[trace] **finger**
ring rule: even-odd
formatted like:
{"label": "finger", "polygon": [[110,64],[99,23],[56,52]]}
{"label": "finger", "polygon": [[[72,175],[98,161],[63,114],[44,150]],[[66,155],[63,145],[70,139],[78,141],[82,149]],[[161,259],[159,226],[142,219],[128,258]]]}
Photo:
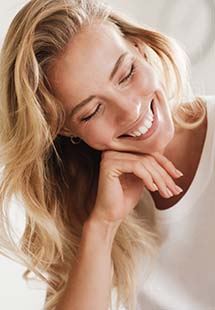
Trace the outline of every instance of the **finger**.
{"label": "finger", "polygon": [[103,162],[101,166],[106,170],[106,174],[111,178],[118,178],[124,173],[132,173],[141,179],[146,187],[151,191],[155,191],[159,189],[157,187],[154,183],[152,177],[148,171],[139,161],[131,159],[122,160],[120,159],[105,159],[107,160]]}
{"label": "finger", "polygon": [[[182,190],[181,188],[176,185],[172,179],[160,164],[152,155],[146,154],[143,155],[124,152],[114,151],[107,151],[104,157],[105,159],[118,160],[123,160],[121,161],[128,160],[132,161],[135,163],[140,162],[138,163],[142,162],[140,165],[140,169],[142,168],[142,164],[145,168],[148,172],[148,177],[150,177],[150,180],[148,185],[146,178],[145,181],[147,188],[151,191],[159,190],[160,194],[166,198],[172,197],[174,195],[178,195]],[[146,168],[150,166],[151,167],[148,171]],[[153,173],[154,179],[150,174]],[[136,173],[138,173],[137,170]]]}
{"label": "finger", "polygon": [[146,162],[146,160],[144,161],[142,161],[142,165],[146,166],[145,167],[145,169],[147,169],[152,177],[153,180],[156,185],[157,185],[159,192],[163,197],[168,198],[172,197],[174,194],[168,187],[165,181],[165,178],[161,176],[161,174],[157,171],[157,167],[155,168],[150,161]]}
{"label": "finger", "polygon": [[174,181],[172,178],[160,164],[155,160],[151,160],[150,163],[154,168],[160,175],[166,185],[171,191],[174,195],[177,195],[179,194],[184,190],[178,186]]}
{"label": "finger", "polygon": [[182,176],[183,174],[182,172],[175,168],[175,167],[172,162],[163,155],[161,153],[157,152],[150,154],[141,154],[143,155],[138,154],[138,155],[133,153],[114,151],[110,150],[112,151],[107,151],[103,152],[105,157],[108,158],[113,158],[124,159],[122,158],[128,159],[132,159],[136,160],[141,158],[150,157],[156,159],[156,160],[172,177],[177,178]]}
{"label": "finger", "polygon": [[174,166],[172,162],[163,155],[157,152],[151,154],[157,161],[160,165],[162,165],[165,169],[171,176],[175,178],[179,178],[179,177],[183,176],[183,173]]}

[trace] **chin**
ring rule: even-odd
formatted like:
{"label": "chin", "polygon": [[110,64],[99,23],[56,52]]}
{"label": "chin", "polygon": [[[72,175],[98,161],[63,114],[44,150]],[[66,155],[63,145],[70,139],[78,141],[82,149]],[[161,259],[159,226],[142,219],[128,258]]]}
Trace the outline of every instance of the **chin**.
{"label": "chin", "polygon": [[171,142],[173,140],[175,131],[173,130],[172,130],[165,133],[165,136],[161,136],[163,137],[161,139],[157,139],[155,143],[149,148],[147,149],[150,150],[146,153],[151,153],[158,152],[163,154],[164,153],[166,148]]}
{"label": "chin", "polygon": [[122,151],[132,152],[136,152],[144,154],[151,154],[157,152],[163,154],[166,148],[172,140],[174,136],[174,130],[164,133],[166,134],[164,135],[158,135],[163,138],[157,138],[152,141],[146,145],[146,142],[138,142],[135,146],[132,142],[132,145],[129,145],[129,143],[126,147],[124,144]]}

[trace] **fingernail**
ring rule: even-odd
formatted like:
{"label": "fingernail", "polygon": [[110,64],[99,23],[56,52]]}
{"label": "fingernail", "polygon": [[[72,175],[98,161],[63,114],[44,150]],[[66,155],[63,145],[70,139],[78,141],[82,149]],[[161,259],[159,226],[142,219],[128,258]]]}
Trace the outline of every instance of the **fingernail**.
{"label": "fingernail", "polygon": [[183,176],[183,173],[180,171],[176,169],[175,168],[175,172],[178,177]]}
{"label": "fingernail", "polygon": [[172,197],[173,195],[173,194],[168,187],[166,190],[166,193],[168,197]]}
{"label": "fingernail", "polygon": [[178,193],[180,193],[184,190],[182,188],[176,185],[175,188]]}
{"label": "fingernail", "polygon": [[157,191],[158,191],[158,188],[154,182],[153,184],[153,188]]}

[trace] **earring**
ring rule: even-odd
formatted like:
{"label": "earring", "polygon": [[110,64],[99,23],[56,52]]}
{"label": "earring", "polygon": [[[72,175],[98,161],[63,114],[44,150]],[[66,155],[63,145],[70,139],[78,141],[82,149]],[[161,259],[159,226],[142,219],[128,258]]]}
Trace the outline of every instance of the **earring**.
{"label": "earring", "polygon": [[82,140],[78,137],[71,136],[70,139],[73,145],[74,144],[79,144],[81,141]]}

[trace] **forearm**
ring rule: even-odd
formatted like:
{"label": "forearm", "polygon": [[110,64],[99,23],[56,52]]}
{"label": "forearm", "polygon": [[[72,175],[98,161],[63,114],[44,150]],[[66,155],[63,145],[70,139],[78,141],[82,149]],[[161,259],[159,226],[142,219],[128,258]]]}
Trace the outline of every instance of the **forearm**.
{"label": "forearm", "polygon": [[89,221],[84,226],[77,262],[70,273],[68,284],[64,294],[55,310],[87,310],[91,309],[98,310],[107,310],[109,305],[111,289],[111,251],[114,238],[117,228],[107,225]]}

